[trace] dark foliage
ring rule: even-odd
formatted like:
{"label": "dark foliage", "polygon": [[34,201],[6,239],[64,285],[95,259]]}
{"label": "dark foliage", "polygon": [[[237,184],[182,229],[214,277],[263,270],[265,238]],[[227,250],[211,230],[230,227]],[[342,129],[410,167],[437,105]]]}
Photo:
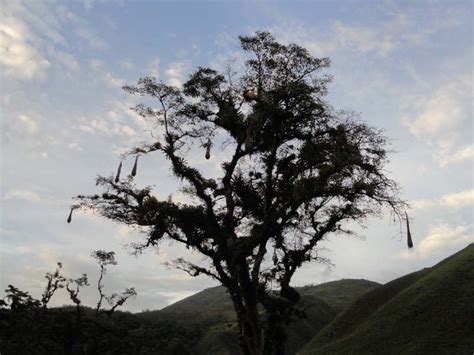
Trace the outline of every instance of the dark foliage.
{"label": "dark foliage", "polygon": [[[252,36],[240,38],[242,48],[248,59],[242,72],[236,73],[231,69],[224,73],[208,68],[198,68],[181,89],[168,86],[152,77],[141,78],[135,86],[123,87],[129,93],[154,100],[157,107],[139,104],[133,109],[143,117],[157,122],[160,128],[152,134],[156,141],[133,148],[128,155],[136,158],[131,175],[125,180],[113,176],[97,178],[97,184],[105,190],[101,195],[78,196],[75,208],[93,209],[106,218],[122,223],[148,228],[147,238],[137,249],[158,245],[165,238],[181,243],[207,257],[209,264],[197,265],[180,258],[170,264],[195,276],[203,274],[217,279],[228,289],[237,315],[241,351],[245,354],[280,353],[284,351],[285,327],[300,312],[294,307],[301,295],[290,285],[293,275],[303,264],[314,260],[325,261],[318,255],[317,244],[331,233],[351,231],[344,229],[344,222],[353,221],[361,222],[367,217],[379,214],[385,205],[399,217],[405,204],[397,198],[397,185],[384,174],[384,166],[387,160],[386,139],[380,131],[358,120],[353,114],[334,110],[325,99],[329,78],[320,72],[329,66],[329,59],[312,57],[306,49],[294,44],[281,45],[268,32],[258,32]],[[185,191],[196,198],[196,203],[183,204],[157,198],[149,187],[141,188],[134,184],[138,155],[161,154],[170,162],[173,174],[185,184]],[[188,154],[192,145],[204,148],[204,159],[211,159],[211,146],[223,142],[230,157],[222,162],[220,178],[206,177],[190,163]],[[263,306],[270,321],[263,334],[258,304]]]}
{"label": "dark foliage", "polygon": [[[473,324],[474,307],[471,299],[474,291],[474,244],[433,267],[407,275],[381,286],[365,280],[345,280],[300,288],[301,299],[296,304],[305,311],[307,317],[289,325],[286,354],[305,353],[320,354],[469,354],[474,349]],[[185,354],[202,355],[239,353],[236,342],[238,331],[236,315],[231,312],[233,306],[230,297],[223,287],[217,287],[200,292],[160,311],[149,311],[133,314],[118,311],[109,316],[102,312],[97,317],[94,309],[81,307],[81,317],[77,317],[74,307],[44,308],[40,301],[32,302],[31,296],[10,286],[6,294],[20,300],[13,309],[0,308],[0,353],[5,354]],[[263,324],[265,328],[266,316],[262,311]],[[341,313],[333,311],[343,306]]]}
{"label": "dark foliage", "polygon": [[198,325],[185,327],[176,322],[158,319],[143,319],[131,314],[118,311],[109,317],[103,313],[97,317],[94,309],[84,308],[81,318],[77,318],[74,308],[68,307],[48,309],[35,309],[20,314],[11,310],[4,309],[0,310],[0,351],[4,354],[148,354],[190,354],[191,343],[196,341],[203,334]]}
{"label": "dark foliage", "polygon": [[[231,299],[223,287],[214,287],[189,297],[160,311],[150,311],[134,314],[117,311],[109,317],[103,312],[97,317],[94,309],[82,306],[79,318],[73,307],[65,307],[49,309],[41,308],[39,304],[27,312],[17,312],[5,309],[0,311],[0,351],[4,354],[54,354],[58,353],[91,354],[106,352],[113,354],[203,354],[239,354],[237,339],[237,322]],[[290,325],[287,348],[287,354],[293,354],[334,318],[333,301],[339,305],[338,296],[343,290],[347,299],[355,299],[359,294],[358,280],[345,280],[338,283],[336,287],[326,284],[304,287],[301,291],[303,296],[299,303],[306,313],[306,318]],[[315,296],[322,293],[330,303],[323,302]],[[366,291],[378,284],[367,282]],[[85,280],[81,277],[79,283]]]}
{"label": "dark foliage", "polygon": [[[82,307],[79,295],[81,288],[89,286],[87,274],[75,279],[68,279],[61,274],[62,263],[58,262],[58,268],[52,273],[48,272],[45,276],[47,282],[41,300],[34,299],[28,292],[22,291],[10,284],[5,291],[6,295],[0,303],[0,353],[5,354],[96,354],[111,351],[115,353],[137,353],[137,349],[143,345],[136,345],[133,337],[128,335],[134,328],[137,321],[122,314],[119,322],[111,318],[115,310],[124,304],[126,300],[137,295],[134,288],[128,288],[120,295],[114,293],[110,296],[104,295],[102,280],[106,270],[105,266],[117,264],[114,252],[108,252],[100,250],[92,252],[92,257],[99,261],[100,271],[98,286],[100,297],[96,310],[92,313],[90,309]],[[47,306],[55,292],[63,288],[66,289],[72,302],[76,305],[75,310],[70,307],[48,309]],[[104,297],[111,306],[109,310],[101,311],[100,306]],[[144,344],[141,340],[138,344]]]}

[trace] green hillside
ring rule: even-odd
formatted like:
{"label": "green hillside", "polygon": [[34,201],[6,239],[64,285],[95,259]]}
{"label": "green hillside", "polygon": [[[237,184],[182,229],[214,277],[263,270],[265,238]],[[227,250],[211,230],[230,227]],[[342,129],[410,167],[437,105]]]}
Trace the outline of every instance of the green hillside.
{"label": "green hillside", "polygon": [[[199,323],[201,327],[208,328],[194,349],[195,354],[238,354],[237,339],[237,325],[232,303],[224,287],[219,286],[210,288],[188,297],[159,311],[146,313],[148,317],[154,314],[154,316],[187,324]],[[380,285],[372,281],[347,279],[316,285],[306,286],[298,289],[301,295],[301,300],[298,307],[306,312],[306,318],[297,320],[291,324],[288,331],[287,354],[294,354],[300,349],[333,319],[339,311],[343,310],[351,303],[365,293]]]}
{"label": "green hillside", "polygon": [[319,333],[304,349],[303,354],[471,354],[474,349],[474,270],[474,244],[468,247],[431,268],[407,275],[378,288],[368,293],[357,301]]}
{"label": "green hillside", "polygon": [[236,317],[231,299],[225,288],[220,286],[209,288],[190,296],[171,305],[155,312],[160,314],[160,317],[171,319],[185,323],[193,323],[198,322],[209,326],[221,323],[236,322]]}
{"label": "green hillside", "polygon": [[362,279],[341,279],[343,280],[333,281],[317,285],[307,286],[298,289],[302,296],[309,295],[314,296],[326,302],[338,313],[345,309],[356,299],[371,290],[381,285],[375,282]]}
{"label": "green hillside", "polygon": [[[315,285],[310,285],[297,288],[301,296],[314,296],[324,301],[337,311],[340,311],[346,308],[357,298],[380,285],[379,283],[361,279],[344,279]],[[233,306],[230,298],[225,288],[221,286],[216,286],[197,293],[155,312],[160,312],[161,314],[185,316],[191,314],[194,316],[202,314],[208,315],[216,313],[223,313],[227,314],[227,311],[233,311]],[[235,319],[235,315],[231,314],[232,319]]]}

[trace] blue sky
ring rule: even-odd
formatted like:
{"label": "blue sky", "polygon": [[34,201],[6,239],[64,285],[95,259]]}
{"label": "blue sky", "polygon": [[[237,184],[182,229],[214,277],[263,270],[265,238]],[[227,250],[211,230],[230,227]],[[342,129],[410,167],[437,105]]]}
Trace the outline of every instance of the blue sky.
{"label": "blue sky", "polygon": [[[72,195],[95,192],[94,179],[97,174],[108,175],[116,169],[120,154],[137,143],[149,139],[149,125],[128,109],[139,101],[120,90],[122,85],[134,83],[140,76],[153,75],[172,85],[180,86],[197,66],[224,67],[229,60],[242,61],[237,35],[248,35],[257,30],[270,30],[281,43],[295,42],[309,49],[314,56],[331,58],[332,64],[327,73],[334,76],[328,98],[335,108],[355,110],[367,122],[386,131],[393,150],[387,171],[402,187],[402,197],[411,204],[412,230],[415,248],[409,252],[399,230],[400,226],[386,218],[369,220],[365,229],[359,229],[360,238],[332,236],[321,245],[336,267],[330,268],[316,264],[305,267],[295,277],[295,284],[299,285],[343,278],[364,278],[383,282],[434,263],[473,242],[473,125],[472,116],[473,10],[471,1],[187,1],[3,1],[0,10],[0,101],[1,105],[0,288],[13,284],[39,297],[44,283],[43,275],[61,260],[70,278],[86,272],[94,283],[98,270],[89,254],[95,249],[116,250],[119,264],[110,270],[105,284],[110,293],[135,285],[139,295],[125,307],[130,310],[155,309],[214,284],[206,277],[193,279],[178,271],[165,269],[162,262],[184,255],[198,262],[200,258],[173,244],[163,244],[159,251],[150,251],[136,258],[128,254],[124,245],[140,239],[140,233],[87,214],[75,215],[70,226],[66,222]],[[140,160],[137,183],[154,185],[157,195],[182,198],[165,162],[154,156]],[[84,302],[91,305],[97,300],[94,288],[84,291]],[[68,295],[60,293],[52,300],[56,304],[65,304]],[[196,161],[207,172],[214,167]],[[125,162],[124,169],[130,169],[132,162]]]}

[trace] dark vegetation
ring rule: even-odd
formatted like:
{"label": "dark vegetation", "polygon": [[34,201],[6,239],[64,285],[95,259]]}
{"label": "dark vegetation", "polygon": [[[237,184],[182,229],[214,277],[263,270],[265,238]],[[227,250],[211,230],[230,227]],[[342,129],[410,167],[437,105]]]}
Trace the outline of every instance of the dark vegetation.
{"label": "dark vegetation", "polygon": [[[239,354],[237,321],[230,298],[224,287],[219,286],[205,290],[158,311],[147,311],[135,314],[117,311],[109,316],[103,311],[97,317],[96,310],[88,307],[82,307],[79,318],[75,307],[66,307],[47,309],[35,307],[19,312],[13,310],[3,309],[0,314],[2,324],[0,336],[0,351],[4,354],[62,354],[99,354],[103,353],[124,354]],[[379,284],[363,280],[341,280],[341,281],[301,288],[303,297],[297,305],[306,312],[306,318],[290,324],[287,353],[292,354],[303,347],[310,339],[336,316],[337,312],[333,309],[333,305],[342,306],[339,293],[344,289],[346,305]],[[326,301],[319,299],[318,294],[324,294]]]}
{"label": "dark vegetation", "polygon": [[[237,339],[237,328],[235,312],[232,312],[232,304],[229,296],[224,287],[215,287],[201,292],[163,309],[156,313],[166,317],[204,324],[212,319],[212,323],[207,323],[208,328],[204,335],[195,348],[196,353],[205,354],[210,352],[215,353],[239,354]],[[286,348],[286,353],[293,354],[310,340],[319,331],[333,319],[339,313],[335,309],[343,309],[363,294],[380,285],[374,282],[363,280],[342,280],[319,285],[296,288],[301,294],[301,298],[297,305],[298,309],[304,312],[304,316],[289,325]],[[262,318],[266,320],[264,308],[260,308]],[[341,299],[341,292],[344,292],[343,301]]]}
{"label": "dark vegetation", "polygon": [[[128,288],[121,294],[114,293],[108,296],[104,293],[104,287],[103,283],[107,265],[116,265],[115,253],[97,250],[90,255],[99,262],[100,274],[97,285],[97,289],[99,293],[99,300],[92,317],[90,308],[82,307],[80,292],[83,287],[89,286],[88,277],[84,274],[75,279],[65,277],[62,273],[62,263],[58,261],[56,271],[46,273],[45,277],[47,281],[44,291],[40,300],[33,298],[30,294],[11,285],[5,290],[6,296],[0,302],[0,353],[20,354],[101,353],[106,349],[111,348],[123,349],[127,347],[123,336],[127,331],[127,322],[121,322],[119,327],[115,327],[115,323],[111,318],[116,309],[121,306],[130,298],[136,296],[135,288]],[[62,289],[66,289],[71,301],[76,307],[67,307],[48,309],[48,304],[56,292]],[[109,309],[103,309],[102,304],[104,298],[109,305]]]}
{"label": "dark vegetation", "polygon": [[[288,331],[286,354],[451,354],[471,354],[474,347],[474,306],[472,300],[474,293],[474,244],[432,267],[407,275],[383,285],[364,280],[343,280],[298,288],[302,296],[296,307],[306,312],[306,317],[290,324]],[[135,314],[117,311],[109,315],[105,312],[96,313],[95,309],[81,306],[78,314],[76,307],[44,308],[39,301],[33,305],[28,297],[23,293],[24,307],[4,308],[0,310],[0,353],[5,354],[229,354],[239,354],[237,319],[229,296],[225,288],[220,286],[205,290],[158,311],[147,311]],[[260,308],[262,319],[266,320],[264,308]]]}
{"label": "dark vegetation", "polygon": [[[228,290],[237,322],[238,341],[242,354],[281,354],[285,352],[288,325],[305,315],[298,306],[302,296],[291,284],[293,275],[303,264],[314,261],[326,262],[318,253],[319,242],[333,233],[351,233],[346,222],[354,221],[360,224],[367,218],[381,214],[384,208],[390,210],[396,218],[404,218],[405,203],[398,196],[398,185],[385,174],[387,159],[386,139],[381,131],[362,122],[354,113],[335,110],[326,99],[330,77],[323,72],[329,67],[330,59],[313,57],[306,49],[294,44],[285,45],[277,42],[269,32],[258,32],[253,35],[240,37],[241,49],[246,60],[242,67],[229,67],[222,71],[200,67],[189,78],[182,88],[172,87],[152,77],[140,78],[137,84],[123,87],[129,93],[141,97],[142,103],[132,109],[155,125],[150,141],[133,148],[121,158],[134,160],[133,168],[127,177],[121,176],[122,161],[115,175],[97,177],[96,183],[102,190],[102,194],[78,195],[72,209],[92,209],[99,215],[115,222],[140,227],[146,238],[135,246],[136,251],[159,246],[165,239],[180,243],[203,256],[205,261],[196,265],[181,257],[168,263],[192,276],[206,275],[219,281]],[[191,197],[188,203],[177,203],[171,198],[162,198],[149,187],[139,186],[136,181],[138,158],[151,155],[158,156],[168,163],[175,178],[182,182],[184,192]],[[209,160],[216,166],[215,149],[226,150],[217,163],[222,168],[212,175],[196,168]],[[196,164],[196,152],[201,149],[203,162]]]}

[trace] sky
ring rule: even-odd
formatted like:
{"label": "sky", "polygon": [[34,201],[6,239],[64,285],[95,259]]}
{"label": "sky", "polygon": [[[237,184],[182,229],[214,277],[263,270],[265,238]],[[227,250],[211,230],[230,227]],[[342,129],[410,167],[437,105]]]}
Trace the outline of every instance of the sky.
{"label": "sky", "polygon": [[[94,250],[115,251],[118,265],[110,267],[105,279],[105,290],[110,294],[134,285],[139,295],[123,307],[131,312],[160,308],[217,283],[205,277],[192,278],[180,271],[166,268],[164,262],[183,256],[195,261],[202,259],[176,244],[166,243],[137,257],[130,254],[128,244],[144,239],[140,232],[90,214],[75,214],[71,224],[66,223],[73,195],[96,193],[95,176],[113,174],[120,160],[120,154],[138,143],[150,140],[150,125],[128,109],[139,102],[120,88],[150,74],[178,88],[199,65],[222,69],[231,60],[242,60],[238,36],[251,34],[258,30],[269,30],[281,43],[296,43],[308,49],[312,55],[332,59],[328,72],[335,78],[329,87],[328,101],[337,109],[350,109],[359,114],[361,119],[383,130],[390,141],[390,162],[386,168],[387,175],[399,183],[402,197],[410,204],[411,229],[415,247],[409,251],[399,224],[388,217],[367,220],[365,229],[358,228],[358,237],[330,236],[321,245],[321,254],[332,260],[333,267],[316,263],[305,266],[294,276],[293,285],[314,284],[344,278],[363,278],[383,283],[410,272],[431,266],[474,241],[473,134],[473,5],[471,1],[173,1],[98,1],[0,0],[0,101],[1,105],[0,256],[0,291],[12,284],[39,298],[45,285],[44,275],[62,261],[66,277],[76,278],[87,272],[91,286],[81,291],[84,304],[93,306],[98,300],[96,287],[99,269],[89,254]],[[155,195],[183,198],[165,160],[155,157],[140,159],[136,181],[140,186],[153,185]],[[53,306],[70,303],[65,291],[61,290],[52,299]],[[195,161],[205,172],[212,168],[203,161]],[[124,170],[131,169],[133,161],[124,161]],[[219,165],[218,154],[209,164]]]}

